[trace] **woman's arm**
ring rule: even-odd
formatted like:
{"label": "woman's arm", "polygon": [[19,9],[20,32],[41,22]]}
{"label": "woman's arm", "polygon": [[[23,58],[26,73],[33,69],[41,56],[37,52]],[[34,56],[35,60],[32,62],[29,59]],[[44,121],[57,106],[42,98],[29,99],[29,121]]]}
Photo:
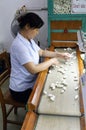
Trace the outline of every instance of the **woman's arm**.
{"label": "woman's arm", "polygon": [[69,53],[64,53],[56,52],[45,50],[40,49],[39,54],[39,56],[48,57],[52,58],[46,61],[36,65],[32,62],[31,62],[24,64],[24,66],[30,73],[35,74],[41,71],[45,70],[51,66],[52,65],[58,65],[59,63],[57,59],[58,57],[62,58],[67,59],[71,56],[70,55]]}
{"label": "woman's arm", "polygon": [[32,62],[27,62],[29,63],[24,64],[24,66],[30,73],[35,74],[44,70],[45,70],[52,65],[58,65],[59,63],[57,59],[58,58],[53,58],[51,59],[50,59],[44,62],[40,63],[36,65]]}
{"label": "woman's arm", "polygon": [[55,57],[59,58],[58,57],[67,59],[71,57],[72,56],[68,53],[63,53],[51,51],[45,50],[40,49],[39,54],[40,56],[47,57],[51,57],[51,58]]}

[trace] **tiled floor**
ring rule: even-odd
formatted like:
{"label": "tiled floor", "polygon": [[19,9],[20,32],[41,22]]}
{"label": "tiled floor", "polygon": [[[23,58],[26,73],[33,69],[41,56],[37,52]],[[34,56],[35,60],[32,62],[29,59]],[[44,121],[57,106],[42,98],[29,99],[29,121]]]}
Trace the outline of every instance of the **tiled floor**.
{"label": "tiled floor", "polygon": [[[10,119],[14,120],[18,120],[22,122],[23,122],[25,116],[27,111],[23,108],[18,108],[18,114],[16,115],[14,114],[14,110],[9,117]],[[7,128],[7,130],[21,130],[21,126],[8,123]],[[3,130],[3,120],[2,116],[1,105],[0,106],[0,130]],[[9,83],[9,81],[8,79],[5,83],[4,85],[3,83],[3,92],[5,92]],[[7,108],[8,108],[8,107],[7,106]]]}

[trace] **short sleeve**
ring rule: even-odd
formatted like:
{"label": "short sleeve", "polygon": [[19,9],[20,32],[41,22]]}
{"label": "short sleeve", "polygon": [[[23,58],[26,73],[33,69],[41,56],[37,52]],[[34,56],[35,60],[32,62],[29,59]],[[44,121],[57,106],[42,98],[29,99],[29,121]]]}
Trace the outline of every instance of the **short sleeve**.
{"label": "short sleeve", "polygon": [[24,45],[20,43],[13,45],[11,51],[13,56],[15,56],[15,57],[21,65],[22,65],[29,62],[33,61],[33,59],[32,59],[29,51],[27,47]]}

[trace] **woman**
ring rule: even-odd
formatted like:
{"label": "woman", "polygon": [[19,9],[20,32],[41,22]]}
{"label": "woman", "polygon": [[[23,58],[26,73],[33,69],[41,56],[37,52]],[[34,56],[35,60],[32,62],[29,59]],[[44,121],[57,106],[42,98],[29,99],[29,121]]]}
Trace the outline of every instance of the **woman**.
{"label": "woman", "polygon": [[[26,104],[30,94],[32,90],[37,77],[37,74],[41,71],[45,70],[46,69],[52,65],[58,65],[57,57],[66,58],[70,57],[69,56],[69,54],[60,53],[56,52],[46,51],[48,50],[43,50],[37,45],[33,39],[38,34],[39,30],[43,25],[44,23],[40,17],[37,14],[33,13],[28,13],[22,16],[18,19],[20,29],[17,35],[12,44],[11,49],[11,71],[10,80],[10,84],[9,88],[12,95],[15,100],[22,102]],[[39,58],[40,56],[47,57],[52,57],[49,60],[41,63],[39,63]]]}

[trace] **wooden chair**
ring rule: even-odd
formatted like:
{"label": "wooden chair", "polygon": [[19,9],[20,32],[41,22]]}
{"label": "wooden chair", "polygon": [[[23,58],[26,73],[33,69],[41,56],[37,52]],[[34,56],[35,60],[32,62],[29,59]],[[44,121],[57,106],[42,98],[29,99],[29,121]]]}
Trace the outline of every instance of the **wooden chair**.
{"label": "wooden chair", "polygon": [[[5,65],[4,71],[0,74],[0,101],[2,110],[3,122],[3,130],[7,130],[7,123],[11,123],[19,125],[23,124],[22,123],[18,121],[10,120],[8,118],[9,115],[12,111],[14,108],[14,113],[17,114],[17,108],[19,107],[23,107],[24,109],[25,105],[25,104],[18,102],[14,100],[13,99],[11,95],[9,90],[6,90],[6,92],[4,94],[2,90],[3,84],[7,79],[8,77],[9,79],[10,71],[10,67],[8,59],[7,54],[8,53],[4,52],[0,54],[0,61],[5,61],[3,62]],[[7,107],[5,106],[9,105],[9,109],[7,112]]]}

